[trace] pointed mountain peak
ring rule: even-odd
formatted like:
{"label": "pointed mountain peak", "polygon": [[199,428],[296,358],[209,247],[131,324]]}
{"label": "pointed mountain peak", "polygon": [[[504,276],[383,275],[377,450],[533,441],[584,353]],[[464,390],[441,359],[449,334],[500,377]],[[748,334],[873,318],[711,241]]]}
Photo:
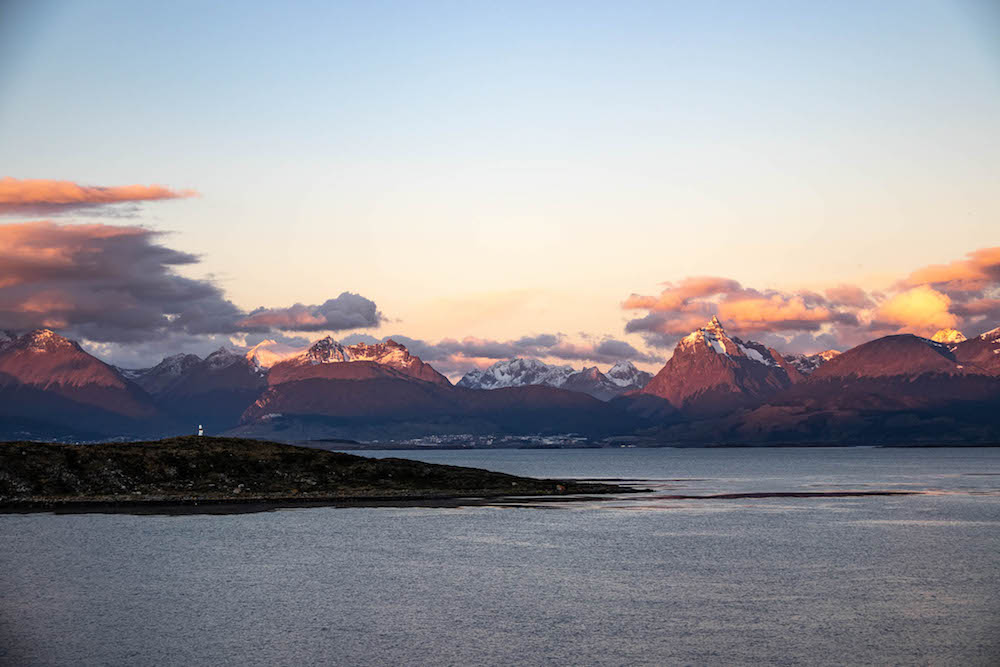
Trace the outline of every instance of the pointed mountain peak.
{"label": "pointed mountain peak", "polygon": [[636,367],[630,360],[620,360],[615,363],[609,371],[607,375],[631,372],[636,372]]}
{"label": "pointed mountain peak", "polygon": [[223,346],[206,357],[205,361],[211,369],[216,370],[228,367],[240,361],[245,361],[245,355]]}
{"label": "pointed mountain peak", "polygon": [[18,341],[23,347],[35,350],[53,350],[71,348],[76,347],[73,342],[49,329],[36,329],[22,336]]}
{"label": "pointed mountain peak", "polygon": [[941,329],[932,336],[931,340],[940,343],[959,343],[967,340],[964,334],[954,329],[948,328]]}
{"label": "pointed mountain peak", "polygon": [[337,341],[331,336],[327,334],[327,336],[316,341],[311,345],[310,349],[323,349],[332,347],[338,345]]}
{"label": "pointed mountain peak", "polygon": [[328,336],[313,343],[299,358],[300,360],[310,364],[314,364],[349,361],[349,358],[343,346],[337,343],[332,337]]}
{"label": "pointed mountain peak", "polygon": [[736,345],[728,336],[717,316],[713,316],[709,323],[694,331],[679,342],[675,351],[692,351],[706,348],[718,354],[736,354]]}

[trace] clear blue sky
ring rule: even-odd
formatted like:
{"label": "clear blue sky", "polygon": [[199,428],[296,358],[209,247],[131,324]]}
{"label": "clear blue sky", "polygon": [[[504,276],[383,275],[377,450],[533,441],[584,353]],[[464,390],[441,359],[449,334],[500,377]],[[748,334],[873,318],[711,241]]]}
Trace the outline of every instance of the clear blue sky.
{"label": "clear blue sky", "polygon": [[[1000,13],[991,2],[568,2],[304,3],[94,2],[0,3],[0,176],[63,179],[98,185],[153,183],[200,190],[202,198],[148,207],[139,222],[174,232],[170,245],[204,254],[194,274],[213,273],[241,306],[317,303],[348,289],[370,297],[411,336],[475,335],[499,337],[554,330],[621,336],[624,297],[688,275],[724,275],[758,287],[795,288],[848,281],[878,287],[921,265],[952,260],[975,248],[997,244],[1000,182]],[[491,306],[470,314],[469,303]]]}

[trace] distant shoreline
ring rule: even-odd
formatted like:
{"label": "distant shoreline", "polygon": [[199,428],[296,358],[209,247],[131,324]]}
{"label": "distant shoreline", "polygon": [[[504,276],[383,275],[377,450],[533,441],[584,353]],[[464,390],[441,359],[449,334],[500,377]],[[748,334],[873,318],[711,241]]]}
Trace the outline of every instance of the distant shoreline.
{"label": "distant shoreline", "polygon": [[0,515],[44,513],[61,514],[119,514],[177,516],[199,514],[224,515],[295,509],[330,507],[340,508],[373,507],[398,508],[409,507],[450,508],[491,505],[502,501],[505,505],[521,500],[533,503],[547,502],[553,504],[583,500],[605,500],[619,493],[641,493],[645,491],[633,489],[624,489],[615,493],[593,494],[577,494],[561,496],[527,495],[491,495],[469,496],[463,495],[341,496],[303,498],[291,496],[272,497],[176,498],[150,499],[113,499],[73,498],[36,499],[0,505]]}
{"label": "distant shoreline", "polygon": [[813,449],[870,449],[875,448],[898,449],[945,448],[999,448],[1000,443],[989,444],[955,443],[878,444],[791,443],[757,444],[676,444],[654,445],[644,444],[624,445],[584,445],[568,446],[530,445],[503,447],[480,447],[455,445],[451,446],[399,445],[384,443],[359,443],[353,446],[327,446],[319,441],[302,441],[294,444],[305,447],[347,452],[362,451],[471,451],[562,450],[584,450],[653,449],[767,449],[790,448]]}

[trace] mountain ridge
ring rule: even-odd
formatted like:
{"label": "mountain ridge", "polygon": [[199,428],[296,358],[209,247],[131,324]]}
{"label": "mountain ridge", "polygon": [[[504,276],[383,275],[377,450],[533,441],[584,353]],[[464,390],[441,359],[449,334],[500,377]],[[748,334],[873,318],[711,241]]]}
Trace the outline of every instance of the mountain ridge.
{"label": "mountain ridge", "polygon": [[585,393],[601,400],[606,401],[629,392],[641,390],[653,375],[639,370],[630,361],[620,360],[605,374],[595,366],[577,370],[568,365],[554,366],[536,359],[517,357],[497,362],[485,369],[472,370],[460,379],[456,386],[479,390],[487,390],[523,386],[547,386]]}

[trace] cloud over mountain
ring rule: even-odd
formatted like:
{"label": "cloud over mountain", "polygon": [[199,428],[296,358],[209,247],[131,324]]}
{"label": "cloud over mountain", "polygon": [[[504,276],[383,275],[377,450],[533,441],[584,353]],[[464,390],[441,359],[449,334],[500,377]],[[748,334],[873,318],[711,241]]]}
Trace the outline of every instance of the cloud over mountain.
{"label": "cloud over mountain", "polygon": [[1000,317],[1000,246],[971,251],[963,260],[919,268],[884,292],[866,290],[856,285],[842,284],[827,289],[821,294],[808,290],[789,291],[752,289],[730,278],[714,276],[689,277],[667,285],[658,296],[632,294],[622,303],[624,310],[647,311],[626,323],[626,332],[642,333],[649,344],[669,348],[681,337],[699,326],[715,313],[735,332],[755,335],[771,344],[789,343],[788,351],[815,351],[835,345],[847,347],[879,335],[911,333],[927,336],[942,328],[960,328],[972,333],[993,326]]}
{"label": "cloud over mountain", "polygon": [[71,336],[98,342],[143,342],[181,334],[192,335],[266,333],[275,330],[337,330],[378,326],[382,317],[372,300],[346,292],[318,306],[295,305],[287,308],[259,309],[248,313],[228,300],[222,290],[210,280],[188,278],[177,274],[174,268],[198,263],[199,257],[167,247],[158,242],[162,234],[142,227],[98,224],[72,225],[45,221],[0,225],[0,329],[26,329],[42,327],[60,330]]}
{"label": "cloud over mountain", "polygon": [[362,334],[354,334],[344,339],[345,345],[360,342],[375,343],[391,339],[404,345],[415,355],[428,362],[433,362],[434,367],[448,375],[461,374],[477,367],[487,366],[495,361],[516,358],[556,359],[566,361],[579,361],[600,364],[610,364],[624,360],[637,362],[660,363],[664,360],[660,357],[640,351],[627,342],[608,337],[604,337],[596,342],[571,342],[562,334],[540,334],[503,341],[471,337],[460,339],[444,339],[435,343],[399,335],[386,336],[380,339]]}
{"label": "cloud over mountain", "polygon": [[650,338],[655,341],[657,337],[667,345],[700,326],[713,315],[717,315],[733,329],[740,332],[817,331],[825,324],[840,323],[856,324],[856,318],[850,310],[818,294],[810,292],[787,293],[775,290],[758,290],[742,286],[738,281],[721,277],[704,276],[686,278],[676,283],[667,283],[665,289],[657,296],[630,295],[622,305],[627,310],[647,310],[647,315],[628,321],[625,331],[653,334]]}
{"label": "cloud over mountain", "polygon": [[53,215],[89,209],[99,209],[121,204],[134,204],[140,202],[186,198],[198,196],[195,190],[176,190],[158,185],[92,186],[81,185],[70,181],[60,181],[48,179],[20,179],[5,177],[0,179],[0,215]]}

